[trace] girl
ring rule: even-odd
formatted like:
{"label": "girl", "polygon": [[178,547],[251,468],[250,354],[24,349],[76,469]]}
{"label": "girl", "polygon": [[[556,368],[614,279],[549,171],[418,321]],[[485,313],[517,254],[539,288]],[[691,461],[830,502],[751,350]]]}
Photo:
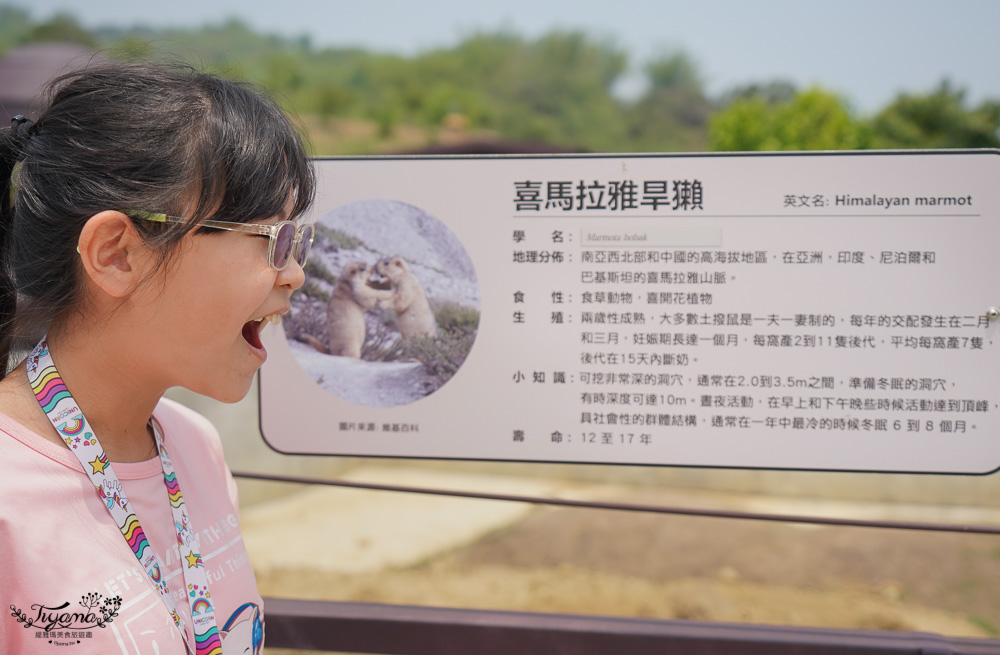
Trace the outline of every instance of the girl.
{"label": "girl", "polygon": [[313,200],[314,177],[298,134],[275,104],[247,86],[179,67],[120,64],[86,69],[55,80],[49,104],[34,123],[19,116],[0,135],[0,494],[0,653],[198,654],[261,653],[263,636],[262,604],[239,532],[234,482],[224,462],[218,435],[202,417],[161,397],[167,388],[178,385],[229,403],[243,398],[266,354],[258,334],[288,308],[290,293],[301,285],[313,228],[294,223]]}

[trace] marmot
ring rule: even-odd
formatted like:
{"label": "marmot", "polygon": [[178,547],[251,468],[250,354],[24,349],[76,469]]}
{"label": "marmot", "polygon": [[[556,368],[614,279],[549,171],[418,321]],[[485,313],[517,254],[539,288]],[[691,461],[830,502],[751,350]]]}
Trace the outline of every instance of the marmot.
{"label": "marmot", "polygon": [[330,354],[351,357],[359,359],[366,335],[364,312],[375,307],[377,303],[391,298],[393,292],[374,289],[367,284],[372,271],[371,266],[363,262],[353,261],[345,266],[338,279],[330,298],[327,310],[327,320],[329,335]]}
{"label": "marmot", "polygon": [[381,260],[375,266],[376,272],[390,281],[391,297],[377,301],[379,307],[393,310],[397,317],[397,325],[403,339],[408,340],[416,336],[435,336],[437,332],[436,319],[424,292],[423,288],[416,276],[411,272],[406,262],[400,256]]}

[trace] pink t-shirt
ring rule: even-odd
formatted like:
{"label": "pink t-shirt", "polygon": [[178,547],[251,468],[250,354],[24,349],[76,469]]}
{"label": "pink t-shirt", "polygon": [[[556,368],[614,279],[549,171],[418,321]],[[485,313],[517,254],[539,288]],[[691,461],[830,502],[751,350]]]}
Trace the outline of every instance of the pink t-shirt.
{"label": "pink t-shirt", "polygon": [[[7,655],[59,653],[65,655],[183,655],[186,647],[163,602],[72,452],[30,431],[0,412],[0,610],[0,653]],[[199,538],[217,622],[226,653],[261,654],[263,638],[262,604],[238,525],[236,486],[224,461],[218,434],[206,419],[177,403],[162,399],[154,413],[169,451],[192,525]],[[111,464],[165,573],[165,578],[193,645],[190,603],[187,599],[175,529],[159,458],[143,462]]]}

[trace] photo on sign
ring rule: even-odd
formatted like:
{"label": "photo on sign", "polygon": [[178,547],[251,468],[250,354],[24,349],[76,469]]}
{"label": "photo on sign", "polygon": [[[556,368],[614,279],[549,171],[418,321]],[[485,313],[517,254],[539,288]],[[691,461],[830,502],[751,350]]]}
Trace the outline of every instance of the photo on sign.
{"label": "photo on sign", "polygon": [[454,376],[470,352],[478,330],[480,311],[480,291],[474,268],[464,246],[441,221],[417,207],[393,200],[371,199],[351,203],[328,212],[318,220],[303,287],[292,296],[292,309],[283,320],[285,333],[296,362],[317,385],[341,399],[368,407],[389,407],[410,404],[438,390]]}

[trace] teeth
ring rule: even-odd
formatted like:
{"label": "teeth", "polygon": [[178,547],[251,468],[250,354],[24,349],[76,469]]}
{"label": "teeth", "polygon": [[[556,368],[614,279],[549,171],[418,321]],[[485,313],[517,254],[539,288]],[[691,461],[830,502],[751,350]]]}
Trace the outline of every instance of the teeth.
{"label": "teeth", "polygon": [[280,323],[280,313],[276,313],[267,315],[257,319],[253,321],[259,324],[265,321],[271,324],[276,325]]}

